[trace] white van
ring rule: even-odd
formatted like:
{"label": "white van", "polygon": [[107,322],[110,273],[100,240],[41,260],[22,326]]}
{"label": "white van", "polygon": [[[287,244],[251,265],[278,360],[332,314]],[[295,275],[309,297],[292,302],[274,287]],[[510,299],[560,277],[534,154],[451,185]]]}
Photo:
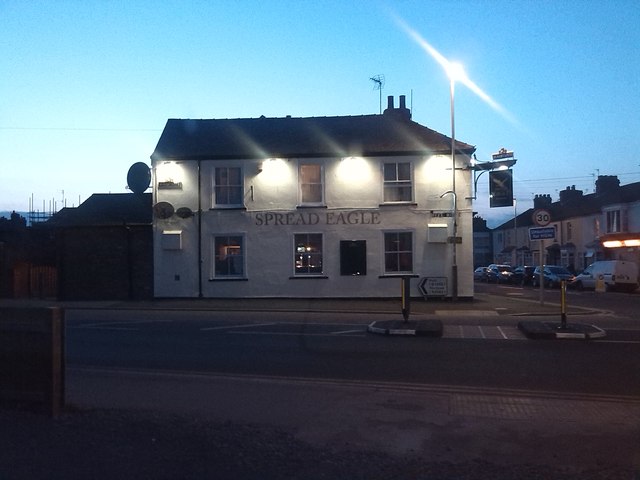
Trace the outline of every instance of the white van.
{"label": "white van", "polygon": [[578,290],[587,289],[595,289],[597,285],[597,280],[604,282],[604,286],[607,291],[612,290],[626,291],[631,292],[638,288],[638,267],[636,263],[628,261],[616,260],[611,261],[597,261],[587,267],[583,272],[576,276],[572,283]]}

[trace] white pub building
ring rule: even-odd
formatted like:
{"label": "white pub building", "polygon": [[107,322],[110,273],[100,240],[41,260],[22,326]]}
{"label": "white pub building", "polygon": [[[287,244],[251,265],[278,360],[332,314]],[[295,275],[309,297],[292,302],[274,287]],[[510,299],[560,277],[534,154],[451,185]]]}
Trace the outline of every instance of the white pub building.
{"label": "white pub building", "polygon": [[401,276],[411,276],[411,296],[431,295],[425,286],[435,285],[434,295],[464,298],[473,297],[472,256],[473,249],[470,158],[476,148],[463,142],[456,142],[456,169],[452,169],[451,138],[412,121],[403,96],[397,109],[391,96],[384,114],[340,117],[215,119],[169,119],[152,156],[154,219],[154,288],[156,297],[246,298],[255,297],[328,298],[399,297]]}

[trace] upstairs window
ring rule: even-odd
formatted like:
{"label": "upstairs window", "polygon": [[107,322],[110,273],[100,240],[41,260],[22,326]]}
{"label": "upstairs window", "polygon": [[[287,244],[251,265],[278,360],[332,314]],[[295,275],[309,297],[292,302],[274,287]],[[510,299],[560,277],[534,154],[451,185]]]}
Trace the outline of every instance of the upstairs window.
{"label": "upstairs window", "polygon": [[243,206],[243,186],[242,169],[239,167],[216,167],[214,178],[214,206],[221,207],[234,207]]}
{"label": "upstairs window", "polygon": [[323,194],[324,189],[323,182],[323,175],[322,166],[318,164],[301,164],[299,167],[299,177],[300,199],[301,205],[322,205],[324,201]]}
{"label": "upstairs window", "polygon": [[614,210],[612,211],[606,211],[606,217],[607,233],[616,233],[622,231],[621,224],[621,210]]}
{"label": "upstairs window", "polygon": [[411,273],[413,270],[413,237],[412,232],[405,232],[385,232],[384,235],[384,269],[386,274],[405,273]]}
{"label": "upstairs window", "polygon": [[396,162],[392,163],[383,163],[383,177],[384,181],[383,190],[383,199],[385,203],[402,202],[408,202],[412,201],[412,189],[411,166],[410,162]]}

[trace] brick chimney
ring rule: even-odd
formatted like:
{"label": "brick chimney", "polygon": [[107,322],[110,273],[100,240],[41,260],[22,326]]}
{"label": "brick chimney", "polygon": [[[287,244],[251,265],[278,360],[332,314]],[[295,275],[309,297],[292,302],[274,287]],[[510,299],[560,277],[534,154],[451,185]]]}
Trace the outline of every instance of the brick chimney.
{"label": "brick chimney", "polygon": [[399,98],[400,103],[398,108],[394,107],[394,96],[388,96],[388,107],[384,110],[383,115],[388,115],[403,120],[411,120],[411,114],[410,110],[406,106],[406,95],[400,95]]}
{"label": "brick chimney", "polygon": [[565,190],[561,191],[559,195],[561,205],[565,206],[565,205],[579,201],[583,195],[583,190],[576,190],[575,185],[571,186],[571,187],[567,186]]}
{"label": "brick chimney", "polygon": [[552,202],[551,195],[549,194],[536,194],[534,198],[534,209],[548,208],[551,206]]}
{"label": "brick chimney", "polygon": [[614,192],[618,189],[620,185],[620,181],[616,175],[603,175],[598,177],[596,181],[596,194],[602,194]]}

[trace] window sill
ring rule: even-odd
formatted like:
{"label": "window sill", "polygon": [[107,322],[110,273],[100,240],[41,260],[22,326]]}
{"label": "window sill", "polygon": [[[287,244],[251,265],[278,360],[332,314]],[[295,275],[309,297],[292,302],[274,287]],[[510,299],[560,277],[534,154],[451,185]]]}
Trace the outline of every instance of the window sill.
{"label": "window sill", "polygon": [[218,210],[247,210],[247,207],[238,205],[239,206],[217,206],[209,208],[210,211]]}
{"label": "window sill", "polygon": [[239,281],[248,281],[248,277],[218,277],[216,278],[211,278],[210,277],[209,282],[223,282],[232,281],[230,282]]}
{"label": "window sill", "polygon": [[300,204],[302,205],[297,205],[296,209],[311,209],[315,208],[326,209],[328,208],[326,204],[316,204],[318,205],[310,204]]}
{"label": "window sill", "polygon": [[419,205],[415,202],[409,201],[405,201],[407,202],[391,202],[383,203],[379,204],[379,207],[383,207],[402,206],[415,206]]}
{"label": "window sill", "polygon": [[380,275],[377,277],[381,279],[386,278],[402,278],[406,277],[415,278],[419,278],[419,275],[412,273],[391,273],[387,274]]}
{"label": "window sill", "polygon": [[299,275],[297,276],[290,276],[289,279],[292,280],[304,280],[323,279],[328,279],[329,277],[325,275]]}

